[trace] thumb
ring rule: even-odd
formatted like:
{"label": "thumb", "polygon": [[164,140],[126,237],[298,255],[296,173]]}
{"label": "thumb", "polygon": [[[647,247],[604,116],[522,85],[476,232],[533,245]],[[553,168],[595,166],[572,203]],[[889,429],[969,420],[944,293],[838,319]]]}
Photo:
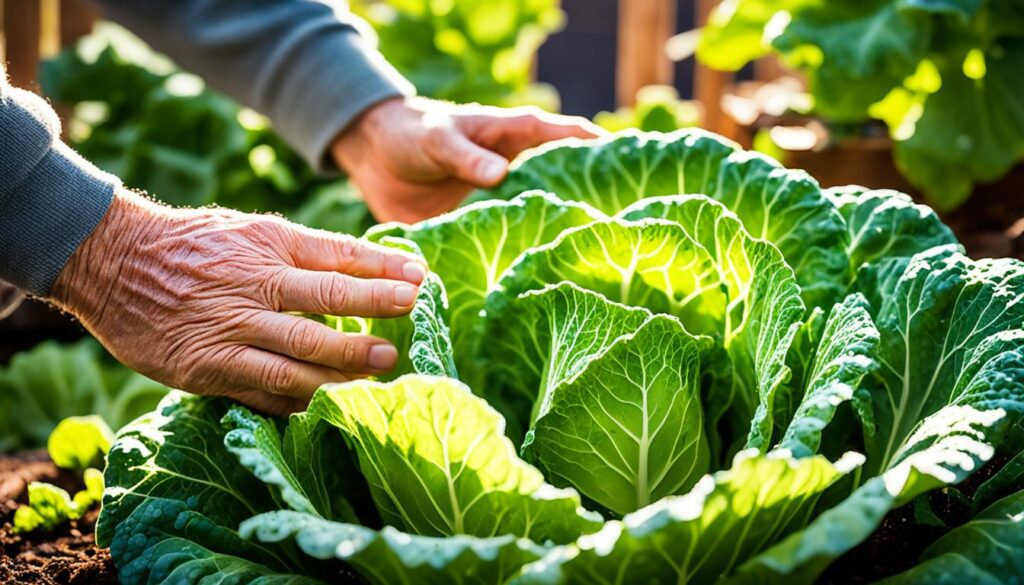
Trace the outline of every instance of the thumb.
{"label": "thumb", "polygon": [[428,155],[445,171],[454,177],[479,187],[491,187],[500,182],[508,172],[509,161],[501,155],[486,149],[473,142],[458,129],[452,126],[447,126],[436,130],[428,147]]}

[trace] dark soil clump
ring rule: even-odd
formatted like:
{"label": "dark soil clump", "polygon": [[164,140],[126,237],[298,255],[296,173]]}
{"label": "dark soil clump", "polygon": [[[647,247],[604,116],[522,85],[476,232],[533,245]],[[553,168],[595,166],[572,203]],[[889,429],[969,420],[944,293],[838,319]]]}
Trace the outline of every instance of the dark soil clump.
{"label": "dark soil clump", "polygon": [[1024,259],[1024,165],[1016,169],[996,184],[979,186],[968,201],[955,211],[942,217],[943,221],[951,227],[965,247],[969,255],[975,259],[1009,257]]}

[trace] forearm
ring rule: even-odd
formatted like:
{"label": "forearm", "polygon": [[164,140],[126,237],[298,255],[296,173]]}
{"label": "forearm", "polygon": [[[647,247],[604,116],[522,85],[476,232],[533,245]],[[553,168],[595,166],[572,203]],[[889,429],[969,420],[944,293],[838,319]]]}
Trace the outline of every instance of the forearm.
{"label": "forearm", "polygon": [[[151,220],[160,209],[171,216],[173,211],[134,193],[123,187],[115,190],[109,208],[91,233],[73,252],[55,280],[46,296],[48,300],[59,308],[75,315],[86,322],[99,320],[107,311],[110,294],[115,283],[121,280],[132,267],[133,257],[144,238],[154,237],[153,231],[160,228]],[[117,319],[146,317],[118,309],[114,311]]]}
{"label": "forearm", "polygon": [[210,85],[269,116],[277,129],[316,169],[331,168],[325,155],[331,141],[368,107],[387,98],[414,92],[412,86],[393,69],[358,30],[360,20],[319,1],[304,0],[95,0],[107,16],[132,29],[157,49],[168,54],[182,66],[204,77]]}
{"label": "forearm", "polygon": [[71,256],[104,216],[110,204],[118,180],[89,164],[60,141],[60,126],[56,115],[46,102],[33,94],[9,86],[4,72],[0,69],[0,278],[31,294],[46,296],[58,274]]}

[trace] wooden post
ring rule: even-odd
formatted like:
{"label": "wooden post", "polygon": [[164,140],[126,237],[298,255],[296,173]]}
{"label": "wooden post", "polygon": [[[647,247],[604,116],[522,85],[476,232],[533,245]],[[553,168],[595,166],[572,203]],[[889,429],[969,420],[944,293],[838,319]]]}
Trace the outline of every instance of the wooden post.
{"label": "wooden post", "polygon": [[8,75],[13,85],[28,89],[38,90],[37,75],[40,56],[40,39],[41,21],[40,0],[5,0],[3,7],[3,21]]}
{"label": "wooden post", "polygon": [[65,47],[71,45],[80,38],[90,33],[97,18],[97,12],[84,0],[61,0],[60,27],[61,46]]}
{"label": "wooden post", "polygon": [[60,8],[61,0],[38,0],[40,7],[40,31],[39,36],[40,58],[45,60],[52,57],[58,53],[61,47],[60,30]]}
{"label": "wooden post", "polygon": [[[731,137],[735,131],[721,107],[721,97],[727,85],[731,79],[731,73],[716,71],[698,62],[695,68],[694,92],[696,99],[703,105],[704,113],[704,121],[703,126],[707,129]],[[711,11],[719,0],[696,0],[696,20],[697,26],[701,27],[705,25]]]}
{"label": "wooden post", "polygon": [[[77,40],[91,32],[94,24],[98,17],[96,11],[83,0],[60,0],[59,13],[59,26],[58,31],[60,48],[65,48],[74,44]],[[71,128],[68,122],[72,118],[73,109],[65,105],[59,104],[53,104],[62,122],[62,135],[67,140]]]}
{"label": "wooden post", "polygon": [[4,27],[5,10],[4,8],[5,0],[0,0],[0,65],[5,71],[7,61],[6,44],[5,40]]}
{"label": "wooden post", "polygon": [[672,0],[619,0],[618,42],[616,72],[616,92],[618,105],[633,105],[638,89],[650,84],[673,84],[673,66],[665,51],[666,43],[675,31],[676,13],[676,2]]}

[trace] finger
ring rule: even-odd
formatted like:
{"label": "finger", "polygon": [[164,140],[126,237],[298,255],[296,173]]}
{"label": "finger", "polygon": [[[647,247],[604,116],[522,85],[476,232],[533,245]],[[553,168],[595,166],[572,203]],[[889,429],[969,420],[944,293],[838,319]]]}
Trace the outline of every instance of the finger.
{"label": "finger", "polygon": [[270,306],[277,311],[292,311],[322,314],[368,317],[393,317],[405,315],[411,310],[419,288],[409,282],[381,279],[363,279],[333,272],[319,272],[299,269],[287,268],[272,276],[270,282]]}
{"label": "finger", "polygon": [[454,126],[447,125],[432,128],[427,135],[426,152],[439,167],[452,176],[477,186],[484,187],[494,186],[504,178],[508,169],[508,160],[504,156],[490,151],[475,143]]}
{"label": "finger", "polygon": [[282,355],[253,347],[244,346],[236,352],[231,361],[232,374],[227,381],[230,385],[242,388],[249,388],[279,396],[308,401],[319,386],[329,383],[349,381],[360,376],[346,374],[331,368],[307,363]]}
{"label": "finger", "polygon": [[265,311],[247,323],[243,342],[259,348],[307,362],[325,366],[345,373],[372,374],[382,374],[392,369],[397,361],[397,351],[391,343],[383,339],[339,332],[325,325],[303,317]]}
{"label": "finger", "polygon": [[506,123],[511,130],[519,130],[521,134],[539,143],[568,138],[591,139],[607,134],[605,130],[583,117],[552,114],[535,109],[528,108],[526,112],[520,112],[508,119]]}
{"label": "finger", "polygon": [[298,236],[292,256],[296,267],[316,271],[336,271],[362,278],[379,278],[405,281],[419,285],[426,276],[427,268],[422,258],[410,253],[348,236],[335,234],[319,230],[303,229]]}
{"label": "finger", "polygon": [[494,108],[485,108],[479,114],[456,117],[456,124],[474,141],[490,148],[507,158],[512,159],[525,150],[551,141],[569,138],[590,139],[606,134],[604,130],[584,118],[571,116],[564,116],[547,113],[535,108],[517,108],[505,110]]}

